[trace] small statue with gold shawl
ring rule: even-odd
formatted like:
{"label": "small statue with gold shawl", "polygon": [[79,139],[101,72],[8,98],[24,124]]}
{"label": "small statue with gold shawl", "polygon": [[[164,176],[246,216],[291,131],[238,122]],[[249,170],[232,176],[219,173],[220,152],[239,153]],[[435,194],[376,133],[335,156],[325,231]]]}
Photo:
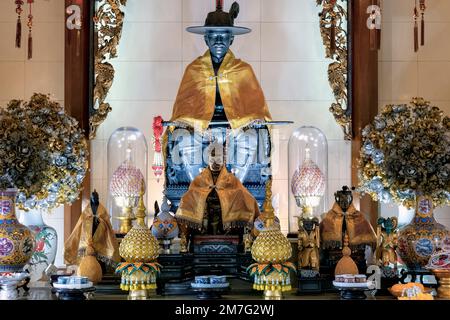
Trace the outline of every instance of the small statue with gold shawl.
{"label": "small statue with gold shawl", "polygon": [[179,224],[183,226],[181,238],[185,245],[187,244],[186,235],[189,229],[204,231],[209,234],[215,235],[228,232],[234,228],[251,228],[255,219],[259,214],[259,208],[255,199],[236,177],[232,173],[228,172],[224,164],[223,146],[217,143],[211,143],[209,151],[209,166],[204,169],[193,181],[188,190],[181,199],[180,205],[176,213],[176,218]]}
{"label": "small statue with gold shawl", "polygon": [[352,191],[345,185],[341,190],[335,193],[335,202],[331,210],[326,213],[320,225],[321,248],[322,254],[321,269],[328,274],[332,274],[337,262],[342,256],[344,234],[348,234],[348,245],[351,250],[352,256],[361,271],[365,271],[367,267],[365,255],[366,246],[370,246],[372,252],[376,249],[377,239],[374,229],[361,212],[357,210],[352,203],[353,199]]}
{"label": "small statue with gold shawl", "polygon": [[[115,267],[115,263],[121,262],[118,250],[118,244],[110,221],[110,217],[104,206],[99,203],[98,194],[95,190],[91,197],[90,205],[85,208],[80,217],[74,229],[64,245],[64,258],[67,265],[79,265],[78,274],[86,276],[93,282],[96,283],[102,279],[102,275],[106,270],[106,266]],[[99,265],[99,260],[103,266]]]}

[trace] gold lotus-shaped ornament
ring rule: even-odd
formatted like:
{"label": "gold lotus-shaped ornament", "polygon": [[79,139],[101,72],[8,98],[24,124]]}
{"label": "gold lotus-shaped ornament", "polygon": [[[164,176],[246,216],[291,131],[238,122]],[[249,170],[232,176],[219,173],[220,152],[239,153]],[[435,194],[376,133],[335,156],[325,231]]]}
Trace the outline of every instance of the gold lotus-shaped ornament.
{"label": "gold lotus-shaped ornament", "polygon": [[158,257],[159,253],[159,244],[157,240],[151,233],[149,229],[145,226],[137,224],[133,227],[124,238],[121,243],[119,248],[119,252],[120,256],[128,262],[149,262],[153,261]]}
{"label": "gold lotus-shaped ornament", "polygon": [[261,231],[257,238],[253,243],[251,251],[252,257],[259,263],[269,263],[276,264],[281,263],[287,261],[291,257],[292,253],[292,248],[290,243],[286,237],[276,228],[268,229]]}

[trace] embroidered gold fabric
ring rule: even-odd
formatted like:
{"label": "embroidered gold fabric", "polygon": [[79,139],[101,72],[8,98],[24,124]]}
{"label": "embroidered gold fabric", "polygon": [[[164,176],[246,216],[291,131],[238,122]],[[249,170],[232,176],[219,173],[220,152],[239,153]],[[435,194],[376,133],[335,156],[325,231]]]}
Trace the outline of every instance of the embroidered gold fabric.
{"label": "embroidered gold fabric", "polygon": [[72,233],[64,244],[64,255],[65,263],[70,264],[79,264],[80,260],[85,254],[86,248],[91,241],[97,258],[105,263],[120,262],[120,259],[117,241],[110,221],[110,217],[105,208],[100,204],[97,211],[97,216],[100,222],[93,236],[92,234],[93,222],[93,213],[90,205],[83,211]]}
{"label": "embroidered gold fabric", "polygon": [[[349,246],[353,247],[361,245],[369,245],[374,249],[375,249],[377,241],[376,235],[374,230],[370,223],[365,218],[363,214],[352,205],[351,204],[345,216],[345,225],[349,240]],[[320,223],[320,227],[322,248],[326,249],[329,248],[337,248],[342,247],[344,216],[343,212],[339,205],[335,203],[330,211],[326,215],[322,222]]]}
{"label": "embroidered gold fabric", "polygon": [[272,120],[266,103],[263,92],[250,65],[235,57],[229,49],[219,69],[217,77],[215,76],[209,49],[204,55],[196,59],[187,67],[182,80],[173,109],[173,114],[171,120],[185,123],[195,128],[203,130],[207,128],[213,116],[215,108],[216,82],[217,81],[222,101],[226,115],[233,129],[242,127],[256,120]]}
{"label": "embroidered gold fabric", "polygon": [[207,167],[193,180],[188,190],[181,199],[180,205],[176,213],[177,221],[200,229],[202,225],[203,219],[207,205],[206,201],[213,188],[216,191],[220,201],[222,216],[222,221],[224,229],[228,229],[234,226],[251,226],[254,220],[259,214],[259,210],[258,205],[255,199],[251,194],[233,174],[228,172],[225,167],[223,167],[214,185],[211,169]]}

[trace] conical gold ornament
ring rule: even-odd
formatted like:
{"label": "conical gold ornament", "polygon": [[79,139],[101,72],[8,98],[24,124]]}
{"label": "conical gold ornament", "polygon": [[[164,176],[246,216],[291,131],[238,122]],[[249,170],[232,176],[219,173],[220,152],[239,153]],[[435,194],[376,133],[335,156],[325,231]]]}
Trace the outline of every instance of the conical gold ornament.
{"label": "conical gold ornament", "polygon": [[157,259],[159,255],[159,244],[156,238],[153,236],[148,228],[139,224],[134,226],[130,231],[124,238],[121,243],[119,249],[119,254],[125,261],[130,262],[151,262]]}
{"label": "conical gold ornament", "polygon": [[272,200],[271,185],[270,181],[267,186],[267,192],[263,210],[266,216],[265,229],[261,231],[255,240],[252,246],[251,253],[254,260],[257,261],[257,264],[251,265],[248,270],[254,278],[254,288],[258,290],[264,290],[264,295],[265,299],[274,299],[278,300],[282,298],[282,292],[290,290],[290,270],[295,269],[293,265],[286,261],[292,256],[292,248],[288,239],[284,236],[280,230],[274,223],[275,216],[271,201]]}
{"label": "conical gold ornament", "polygon": [[150,230],[145,224],[146,210],[143,199],[145,191],[144,185],[141,189],[137,217],[137,223],[127,234],[122,241],[119,247],[119,254],[126,262],[121,264],[116,268],[116,272],[121,274],[121,289],[129,291],[129,300],[146,300],[148,296],[148,289],[156,289],[156,278],[159,273],[160,265],[155,261],[159,255],[159,242],[152,234]]}
{"label": "conical gold ornament", "polygon": [[251,251],[253,259],[259,263],[267,263],[278,264],[287,261],[291,257],[292,253],[292,248],[290,243],[286,237],[282,234],[280,230],[274,229],[266,230],[261,232],[253,243]]}

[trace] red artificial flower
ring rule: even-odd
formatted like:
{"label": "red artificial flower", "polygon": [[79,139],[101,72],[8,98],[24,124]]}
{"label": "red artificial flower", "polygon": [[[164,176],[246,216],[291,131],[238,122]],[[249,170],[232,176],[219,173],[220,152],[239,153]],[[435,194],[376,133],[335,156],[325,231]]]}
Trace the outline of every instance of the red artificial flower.
{"label": "red artificial flower", "polygon": [[44,240],[41,240],[37,242],[36,245],[35,252],[43,252],[44,250],[45,243]]}

